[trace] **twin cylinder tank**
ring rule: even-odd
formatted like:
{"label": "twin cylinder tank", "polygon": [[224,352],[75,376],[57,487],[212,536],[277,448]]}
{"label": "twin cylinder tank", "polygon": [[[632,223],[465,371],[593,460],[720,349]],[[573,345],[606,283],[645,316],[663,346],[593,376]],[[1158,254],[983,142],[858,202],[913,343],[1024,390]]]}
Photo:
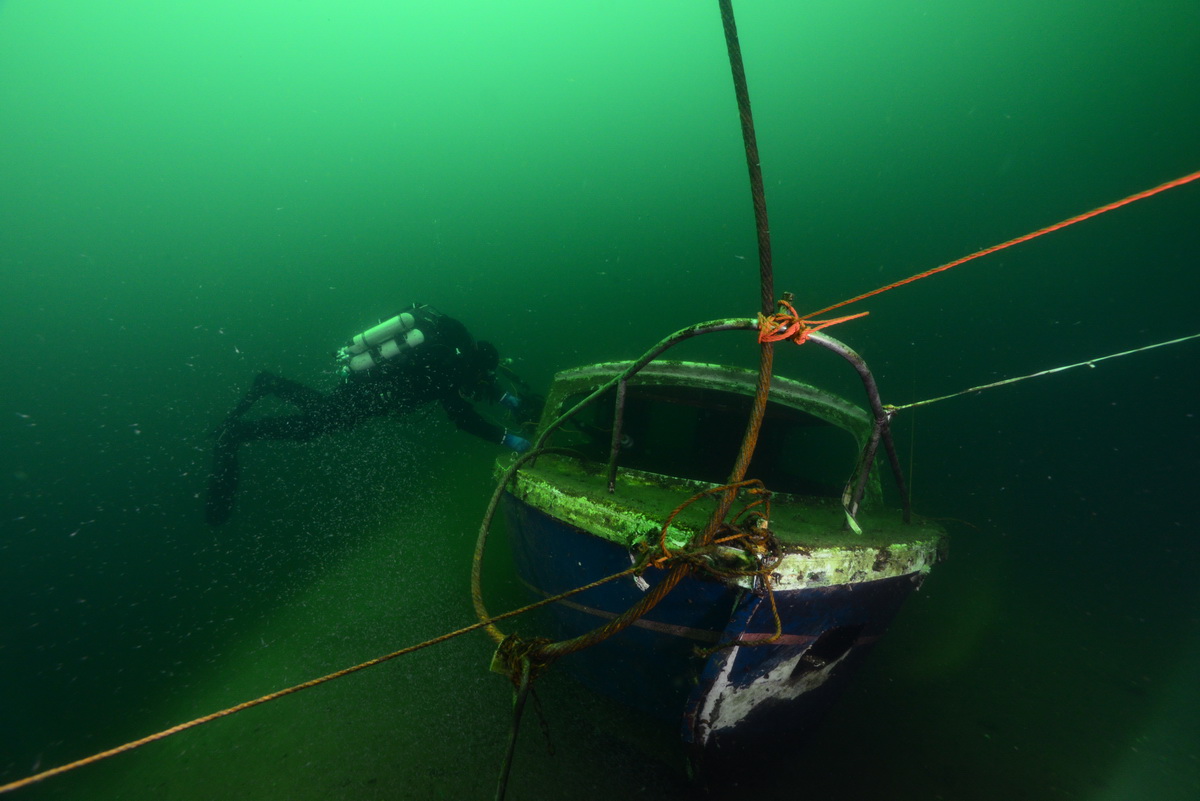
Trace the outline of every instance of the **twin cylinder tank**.
{"label": "twin cylinder tank", "polygon": [[344,368],[347,372],[354,373],[364,372],[398,356],[407,350],[421,345],[425,340],[424,332],[415,327],[416,319],[411,313],[401,313],[353,337],[337,354],[338,359],[345,362]]}

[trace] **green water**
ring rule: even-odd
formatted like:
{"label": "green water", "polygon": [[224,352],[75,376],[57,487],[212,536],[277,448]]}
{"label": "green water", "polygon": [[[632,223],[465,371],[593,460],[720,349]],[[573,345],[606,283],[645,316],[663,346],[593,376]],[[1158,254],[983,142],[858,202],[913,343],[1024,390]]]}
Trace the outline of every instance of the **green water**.
{"label": "green water", "polygon": [[[0,400],[0,782],[26,775],[469,623],[468,558],[497,449],[457,433],[437,410],[307,444],[247,448],[241,509],[228,527],[208,530],[200,514],[210,432],[259,368],[328,387],[334,346],[414,299],[438,305],[496,344],[536,386],[569,365],[634,356],[667,333],[698,320],[754,313],[758,294],[745,167],[716,2],[244,2],[0,2],[0,328],[5,342]],[[777,797],[929,799],[1193,799],[1200,791],[1200,633],[1196,346],[1193,342],[939,405],[898,420],[920,512],[952,519],[953,555],[909,604],[811,749],[775,771]],[[777,289],[796,292],[804,309],[823,306],[1200,168],[1200,13],[1193,2],[742,2],[736,5],[771,208]],[[1189,185],[862,304],[872,315],[835,331],[873,364],[887,402],[900,403],[1197,332],[1200,189]],[[487,671],[489,640],[475,634],[23,791],[16,798],[490,798],[508,724],[508,689]],[[527,721],[511,798],[686,797],[663,744],[619,737],[633,722],[554,675],[542,689],[556,755]],[[844,368],[810,349],[779,354],[778,369],[854,392]],[[754,363],[754,344],[728,333],[679,354]],[[487,573],[497,609],[511,597],[500,551]]]}

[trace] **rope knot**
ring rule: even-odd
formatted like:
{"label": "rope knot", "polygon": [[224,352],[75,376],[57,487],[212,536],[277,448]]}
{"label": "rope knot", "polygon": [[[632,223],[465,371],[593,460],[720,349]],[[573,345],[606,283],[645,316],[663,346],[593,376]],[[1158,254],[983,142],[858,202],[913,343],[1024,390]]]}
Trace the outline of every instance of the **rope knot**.
{"label": "rope knot", "polygon": [[494,652],[490,666],[491,671],[508,677],[515,687],[521,685],[525,663],[527,662],[531,681],[553,661],[545,657],[543,647],[552,641],[547,638],[535,638],[525,639],[514,633],[505,637]]}
{"label": "rope knot", "polygon": [[779,310],[769,316],[758,313],[759,343],[777,342],[787,340],[799,345],[804,344],[812,332],[860,317],[866,316],[869,312],[862,313],[826,320],[802,319],[785,295],[785,299],[778,300]]}

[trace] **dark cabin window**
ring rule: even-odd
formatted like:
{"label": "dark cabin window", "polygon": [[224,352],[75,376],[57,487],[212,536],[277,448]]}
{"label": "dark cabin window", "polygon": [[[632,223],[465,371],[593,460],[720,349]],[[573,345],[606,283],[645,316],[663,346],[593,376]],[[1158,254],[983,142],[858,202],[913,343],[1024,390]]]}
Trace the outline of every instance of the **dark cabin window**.
{"label": "dark cabin window", "polygon": [[[630,386],[627,391],[623,432],[629,438],[618,459],[619,466],[720,484],[728,480],[746,425],[753,399],[742,395],[692,387]],[[809,414],[789,407],[769,403],[748,476],[761,479],[769,490],[794,494],[837,497],[854,468],[858,449],[851,433]],[[611,439],[615,391],[611,391],[579,415],[576,424],[567,427],[575,433],[571,443],[585,458],[606,463]],[[561,410],[570,409],[588,393],[580,393],[566,400]]]}

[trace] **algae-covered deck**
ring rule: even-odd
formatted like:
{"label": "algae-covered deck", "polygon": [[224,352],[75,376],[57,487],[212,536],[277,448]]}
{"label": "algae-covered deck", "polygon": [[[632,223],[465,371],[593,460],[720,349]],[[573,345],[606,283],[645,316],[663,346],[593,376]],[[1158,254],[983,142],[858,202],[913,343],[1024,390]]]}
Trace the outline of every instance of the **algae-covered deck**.
{"label": "algae-covered deck", "polygon": [[[775,569],[780,589],[819,586],[925,572],[945,554],[945,536],[940,526],[927,522],[903,523],[899,511],[876,508],[862,511],[857,520],[861,534],[848,529],[843,505],[835,498],[776,494],[771,498],[770,530],[783,545],[785,556]],[[514,496],[554,518],[631,550],[656,541],[662,526],[679,504],[714,484],[631,469],[618,469],[615,492],[609,493],[601,464],[569,457],[545,455],[520,470],[509,489]],[[669,547],[682,547],[704,528],[712,509],[712,502],[701,501],[688,506],[674,518],[666,534]]]}

